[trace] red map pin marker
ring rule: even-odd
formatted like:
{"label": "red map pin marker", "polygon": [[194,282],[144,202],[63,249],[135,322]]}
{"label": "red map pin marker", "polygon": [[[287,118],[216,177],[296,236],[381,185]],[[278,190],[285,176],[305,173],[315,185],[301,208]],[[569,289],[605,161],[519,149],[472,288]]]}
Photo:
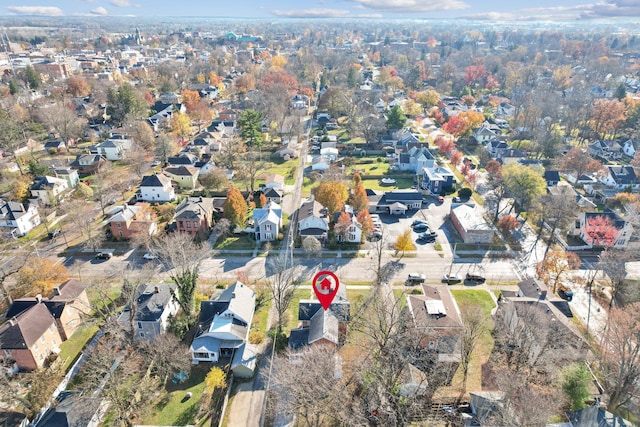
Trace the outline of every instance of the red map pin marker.
{"label": "red map pin marker", "polygon": [[319,271],[314,277],[312,282],[314,291],[321,305],[325,311],[329,308],[339,288],[339,281],[336,275],[330,271]]}

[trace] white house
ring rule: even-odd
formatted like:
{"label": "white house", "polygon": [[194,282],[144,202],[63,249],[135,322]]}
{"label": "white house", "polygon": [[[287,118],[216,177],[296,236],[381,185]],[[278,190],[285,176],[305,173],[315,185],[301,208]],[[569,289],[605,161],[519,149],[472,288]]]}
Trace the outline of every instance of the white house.
{"label": "white house", "polygon": [[[618,248],[626,248],[630,241],[633,233],[633,225],[612,211],[608,209],[602,212],[584,212],[579,214],[570,233],[570,234],[579,236],[586,244],[590,248],[594,247],[611,246]],[[610,225],[614,229],[608,229]]]}
{"label": "white house", "polygon": [[408,152],[398,154],[397,165],[400,170],[410,171],[416,173],[420,173],[425,168],[433,168],[435,165],[435,158],[428,148],[424,147],[412,147]]}
{"label": "white house", "polygon": [[132,141],[128,139],[111,139],[111,138],[97,145],[96,146],[97,154],[100,154],[108,160],[113,161],[120,160],[126,155],[125,152],[131,149]]}
{"label": "white house", "polygon": [[262,208],[253,209],[253,218],[255,230],[255,235],[256,241],[263,242],[276,240],[280,229],[282,225],[282,209],[276,202],[269,202]]}
{"label": "white house", "polygon": [[137,201],[160,202],[169,202],[176,199],[175,193],[171,183],[171,179],[165,175],[159,174],[154,174],[143,177],[139,190],[136,194]]}
{"label": "white house", "polygon": [[632,158],[635,157],[637,144],[638,143],[631,139],[627,139],[629,140],[624,141],[622,145],[622,150],[625,155]]}
{"label": "white house", "polygon": [[246,343],[254,313],[256,296],[254,291],[241,282],[237,281],[223,292],[218,298],[201,302],[201,308],[197,335],[191,344],[190,351],[193,363],[218,361],[220,357],[230,357],[234,351],[239,349]]}
{"label": "white house", "polygon": [[27,205],[10,201],[0,200],[0,226],[5,232],[10,234],[14,237],[20,237],[25,235],[32,229],[40,224],[40,218],[36,204],[29,204]]}
{"label": "white house", "polygon": [[[345,232],[337,235],[338,241],[342,242],[355,243],[360,243],[362,236],[362,225],[358,222],[356,216],[349,212],[351,223],[347,228]],[[335,215],[339,217],[339,213]]]}
{"label": "white house", "polygon": [[61,194],[65,192],[69,187],[67,181],[63,179],[50,176],[35,177],[34,183],[29,187],[33,201],[46,205],[50,205],[60,199]]}
{"label": "white house", "polygon": [[298,233],[303,238],[307,236],[313,236],[322,241],[326,239],[329,228],[329,218],[327,209],[321,204],[313,199],[312,199],[302,204],[298,211]]}
{"label": "white house", "polygon": [[600,181],[606,186],[614,189],[618,191],[622,191],[629,189],[636,191],[640,188],[640,180],[637,176],[633,167],[628,165],[605,165],[605,173],[600,176]]}

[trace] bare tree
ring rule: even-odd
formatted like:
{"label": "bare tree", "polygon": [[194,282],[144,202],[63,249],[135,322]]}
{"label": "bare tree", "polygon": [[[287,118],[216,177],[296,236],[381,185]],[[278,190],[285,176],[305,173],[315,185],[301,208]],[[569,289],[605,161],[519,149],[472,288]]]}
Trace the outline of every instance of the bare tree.
{"label": "bare tree", "polygon": [[80,119],[75,111],[67,105],[61,105],[59,104],[39,109],[38,117],[48,130],[52,130],[59,134],[60,136],[67,145],[82,135],[82,132],[87,125],[86,120]]}
{"label": "bare tree", "polygon": [[621,288],[623,288],[626,276],[626,262],[631,260],[630,254],[628,252],[612,248],[608,248],[601,252],[599,256],[598,267],[607,277],[611,290],[611,294],[610,307],[617,303],[617,299]]}
{"label": "bare tree", "polygon": [[598,356],[599,368],[603,374],[602,379],[606,390],[609,396],[609,401],[607,407],[610,411],[615,412],[633,398],[640,397],[638,386],[640,379],[640,320],[637,315],[640,308],[640,302],[622,308],[614,307],[610,310],[608,324],[603,334],[603,340]]}
{"label": "bare tree", "polygon": [[159,259],[168,271],[171,278],[177,285],[178,301],[184,313],[190,318],[195,314],[195,294],[199,273],[200,265],[203,259],[207,256],[207,252],[203,249],[201,244],[194,242],[192,236],[187,233],[182,233],[176,232],[164,236],[156,242],[157,246],[156,253]]}
{"label": "bare tree", "polygon": [[277,332],[281,332],[285,320],[284,316],[290,305],[296,290],[302,283],[302,272],[300,266],[289,260],[286,251],[269,258],[266,267],[269,278],[267,284],[271,292],[273,301],[273,305],[276,311]]}
{"label": "bare tree", "polygon": [[95,251],[101,246],[106,236],[103,227],[105,223],[96,224],[96,215],[85,201],[81,200],[68,201],[63,206],[66,220],[74,225],[77,230],[79,230],[82,236],[85,240],[84,245],[89,248]]}
{"label": "bare tree", "polygon": [[461,400],[466,392],[467,381],[469,368],[473,354],[477,346],[478,342],[489,330],[489,326],[484,315],[481,310],[473,307],[462,308],[463,316],[463,331],[461,339],[461,351],[460,370],[462,371],[463,377],[460,393],[458,400]]}
{"label": "bare tree", "polygon": [[556,232],[564,230],[573,222],[576,212],[580,211],[575,196],[575,191],[570,187],[563,187],[559,194],[546,194],[536,199],[532,205],[530,212],[536,216],[539,221],[539,228],[533,248],[542,235],[546,224],[549,231],[549,235],[545,256],[554,241]]}

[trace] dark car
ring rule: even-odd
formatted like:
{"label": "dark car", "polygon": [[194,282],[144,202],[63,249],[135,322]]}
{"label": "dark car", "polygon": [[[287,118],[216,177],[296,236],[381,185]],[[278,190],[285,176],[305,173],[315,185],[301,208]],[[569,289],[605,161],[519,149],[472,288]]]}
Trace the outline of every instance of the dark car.
{"label": "dark car", "polygon": [[429,226],[425,223],[420,223],[414,226],[413,227],[413,231],[416,232],[420,233],[421,232],[426,232],[429,228]]}
{"label": "dark car", "polygon": [[103,260],[107,260],[112,258],[112,254],[109,252],[100,252],[94,257],[97,259]]}
{"label": "dark car", "polygon": [[410,286],[413,285],[421,284],[425,282],[425,275],[420,273],[409,273],[407,278],[406,285]]}
{"label": "dark car", "polygon": [[413,227],[419,224],[426,224],[428,225],[426,221],[418,219],[417,219],[413,221],[411,225]]}
{"label": "dark car", "polygon": [[484,283],[486,279],[482,276],[474,274],[467,273],[466,276],[466,281],[477,283]]}
{"label": "dark car", "polygon": [[48,238],[51,240],[55,239],[58,235],[60,233],[60,229],[52,229],[48,234]]}
{"label": "dark car", "polygon": [[435,242],[437,234],[434,232],[424,232],[419,235],[417,239],[420,242],[431,243]]}

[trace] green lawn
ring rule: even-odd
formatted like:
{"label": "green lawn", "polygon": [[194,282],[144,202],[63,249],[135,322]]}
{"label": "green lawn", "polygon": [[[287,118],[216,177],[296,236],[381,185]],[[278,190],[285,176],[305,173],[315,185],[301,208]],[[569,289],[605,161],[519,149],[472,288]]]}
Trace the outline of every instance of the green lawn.
{"label": "green lawn", "polygon": [[92,315],[96,315],[96,313],[102,310],[106,305],[111,305],[110,309],[114,310],[117,308],[112,306],[118,299],[122,291],[121,286],[112,286],[108,287],[102,286],[92,286],[87,289],[87,294],[91,307],[93,308]]}
{"label": "green lawn", "polygon": [[369,189],[381,191],[388,191],[398,189],[408,189],[412,188],[413,184],[413,178],[395,178],[397,184],[393,185],[382,185],[379,179],[368,179],[365,175],[362,181],[364,188]]}
{"label": "green lawn", "polygon": [[[289,310],[287,311],[288,317],[288,330],[294,329],[299,326],[298,316],[299,312],[299,301],[303,299],[307,299],[311,298],[311,289],[297,289],[295,292],[291,302]],[[284,322],[283,325],[284,328]]]}
{"label": "green lawn", "polygon": [[377,162],[375,158],[367,158],[366,160],[371,163],[360,163],[360,160],[358,160],[353,164],[346,169],[346,173],[348,176],[352,173],[358,171],[363,177],[367,175],[384,175],[388,173],[390,164],[386,162]]}
{"label": "green lawn", "polygon": [[260,332],[266,334],[267,330],[267,326],[269,311],[271,307],[272,301],[270,297],[267,297],[267,301],[254,313],[254,316],[252,321],[251,330]]}
{"label": "green lawn", "polygon": [[253,249],[257,243],[247,235],[242,235],[240,236],[233,236],[229,237],[224,240],[217,242],[214,249],[223,250],[232,250]]}
{"label": "green lawn", "polygon": [[[285,183],[289,185],[295,184],[294,183],[297,168],[299,165],[299,159],[293,159],[286,161],[282,160],[278,160],[272,163],[262,174],[268,174],[270,173],[282,175],[285,179]],[[257,181],[261,183],[265,181],[261,180]]]}
{"label": "green lawn", "polygon": [[71,338],[61,344],[58,359],[62,361],[64,372],[66,372],[78,357],[84,347],[91,339],[98,330],[98,325],[86,323],[79,328],[78,328]]}
{"label": "green lawn", "polygon": [[[205,388],[204,379],[209,369],[209,364],[201,364],[192,367],[188,379],[182,384],[175,385],[171,383],[167,386],[167,395],[153,405],[149,410],[148,416],[145,417],[143,424],[150,425],[188,425],[195,424],[195,417],[199,409],[201,397]],[[185,399],[186,392],[191,392],[193,396],[189,399]]]}

